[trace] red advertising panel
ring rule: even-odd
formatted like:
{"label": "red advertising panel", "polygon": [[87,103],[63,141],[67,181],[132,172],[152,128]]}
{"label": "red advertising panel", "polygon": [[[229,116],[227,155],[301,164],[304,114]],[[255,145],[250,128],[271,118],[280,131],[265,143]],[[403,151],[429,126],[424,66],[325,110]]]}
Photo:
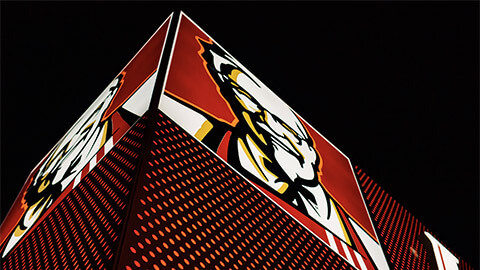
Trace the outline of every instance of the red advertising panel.
{"label": "red advertising panel", "polygon": [[35,228],[82,180],[114,146],[131,126],[147,111],[154,86],[158,65],[163,49],[170,22],[170,16],[159,28],[149,40],[72,127],[36,167],[31,173],[0,229],[0,248],[3,259],[32,232]]}
{"label": "red advertising panel", "polygon": [[96,165],[71,192],[66,195],[52,210],[44,213],[44,218],[22,238],[2,260],[0,268],[4,270],[15,269],[113,269],[115,255],[122,237],[122,227],[127,221],[126,214],[131,196],[131,192],[140,158],[139,151],[143,146],[143,138],[148,117],[144,116],[134,124],[118,142]]}
{"label": "red advertising panel", "polygon": [[206,147],[162,113],[151,110],[148,115],[152,132],[144,144],[149,150],[144,152],[142,164],[135,183],[137,187],[132,195],[130,215],[124,231],[124,239],[117,252],[118,262],[113,269],[287,269],[316,269],[320,270],[341,269],[355,269],[271,200],[252,185]]}
{"label": "red advertising panel", "polygon": [[456,254],[449,250],[431,234],[430,230],[418,219],[414,216],[377,184],[361,169],[355,166],[355,171],[358,177],[361,189],[371,214],[373,218],[373,222],[378,232],[379,239],[383,245],[389,263],[392,269],[396,270],[407,269],[429,269],[452,270],[456,269],[465,270],[473,270],[473,268]]}
{"label": "red advertising panel", "polygon": [[161,98],[159,108],[192,135],[213,151],[292,216],[351,264],[359,269],[389,268],[388,267],[348,158],[337,149],[292,110],[259,80],[188,18],[181,15],[165,85],[164,93]]}
{"label": "red advertising panel", "polygon": [[353,169],[349,159],[184,14],[170,16],[66,134],[31,172],[21,192],[0,228],[0,249],[2,269],[226,269],[273,268],[302,269],[447,269],[473,269],[444,245],[421,223],[359,169]]}

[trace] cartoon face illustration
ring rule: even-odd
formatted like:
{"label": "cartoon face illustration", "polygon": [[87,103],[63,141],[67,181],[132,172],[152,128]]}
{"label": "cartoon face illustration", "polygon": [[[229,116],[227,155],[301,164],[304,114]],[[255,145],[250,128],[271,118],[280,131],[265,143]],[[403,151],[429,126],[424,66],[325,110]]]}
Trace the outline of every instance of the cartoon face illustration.
{"label": "cartoon face illustration", "polygon": [[[240,120],[236,127],[251,138],[259,148],[268,152],[267,157],[273,155],[278,162],[283,162],[277,170],[282,169],[284,176],[277,176],[278,180],[286,182],[311,181],[317,180],[317,173],[320,157],[313,147],[313,141],[295,114],[282,102],[278,102],[275,97],[250,75],[235,63],[233,58],[221,51],[215,51],[216,47],[208,43],[201,41],[204,49],[202,56],[206,61],[208,70],[219,86],[222,95],[226,98],[234,113]],[[285,177],[290,180],[286,181]]]}
{"label": "cartoon face illustration", "polygon": [[[321,166],[321,157],[314,148],[312,139],[298,118],[289,107],[275,96],[259,81],[246,71],[230,56],[217,46],[200,40],[203,50],[201,54],[206,63],[206,67],[218,86],[221,94],[227,101],[233,112],[239,120],[233,131],[233,136],[237,138],[236,150],[229,153],[237,153],[237,161],[241,167],[281,194],[287,200],[292,202],[302,209],[306,210],[305,201],[302,197],[308,197],[317,204],[322,202],[316,202],[304,187],[315,187],[319,185],[319,178]],[[325,216],[329,213],[316,213]],[[303,193],[300,197],[298,192]]]}
{"label": "cartoon face illustration", "polygon": [[[305,121],[246,68],[186,16],[182,15],[177,31],[166,79],[158,108],[190,135],[194,137],[242,176],[246,182],[252,185],[351,264],[360,269],[384,269],[387,264],[359,188],[358,183],[348,158],[316,130]],[[332,89],[317,89],[316,92],[328,91]],[[291,89],[291,91],[302,91],[302,89]]]}
{"label": "cartoon face illustration", "polygon": [[211,149],[217,150],[224,144],[228,144],[227,159],[231,165],[249,179],[276,192],[277,196],[297,209],[326,227],[346,243],[350,243],[350,236],[343,230],[344,225],[336,210],[337,206],[321,184],[323,161],[321,155],[316,149],[313,140],[304,125],[295,113],[269,89],[232,57],[216,44],[196,38],[201,48],[198,54],[203,60],[205,69],[217,87],[217,91],[227,103],[236,120],[229,124],[213,116],[203,109],[194,106],[170,93],[167,89],[160,108]]}
{"label": "cartoon face illustration", "polygon": [[123,83],[123,74],[119,74],[101,95],[48,154],[36,173],[31,178],[31,183],[24,196],[24,206],[26,210],[9,236],[6,246],[2,255],[3,258],[11,249],[29,230],[75,179],[84,167],[103,145],[112,132],[110,120],[102,121],[103,115],[116,93]]}

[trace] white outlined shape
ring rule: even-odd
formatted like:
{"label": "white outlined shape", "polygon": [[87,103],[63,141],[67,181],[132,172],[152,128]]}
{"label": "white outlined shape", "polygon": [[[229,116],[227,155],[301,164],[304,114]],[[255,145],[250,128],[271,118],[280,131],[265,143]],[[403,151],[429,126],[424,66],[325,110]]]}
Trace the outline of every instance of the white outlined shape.
{"label": "white outlined shape", "polygon": [[155,82],[157,77],[158,71],[155,71],[136,91],[136,92],[131,95],[125,102],[121,107],[133,113],[138,116],[143,115],[148,109],[152,96]]}
{"label": "white outlined shape", "polygon": [[[107,86],[81,115],[67,131],[53,146],[42,159],[34,167],[30,172],[25,183],[22,187],[22,190],[31,184],[30,179],[34,176],[34,172],[43,165],[46,160],[52,153],[77,127],[84,119],[90,115],[94,105],[100,102],[104,96],[108,93],[111,81]],[[101,147],[94,153],[87,155],[88,156],[93,155],[90,159],[87,158],[88,162],[79,169],[68,184],[62,187],[62,194],[68,191],[68,186],[72,186],[72,190],[81,182],[83,169],[89,166],[89,172],[114,146],[112,139],[114,134],[104,143],[106,144],[110,142],[107,147],[103,146]],[[13,250],[13,248],[24,240],[26,236],[32,232],[40,222],[39,221],[44,218],[47,213],[46,212],[39,216],[39,217],[25,233],[12,245],[6,245],[2,252],[2,259]],[[137,56],[157,33],[167,22],[171,22],[171,18],[173,17],[173,11],[157,29],[144,44],[114,78],[114,81]],[[131,128],[140,120],[142,115],[140,115],[138,119],[120,137],[117,142],[126,135]],[[97,155],[102,147],[105,151],[103,157],[97,161]],[[165,47],[165,39],[162,48],[159,52],[159,63]],[[10,231],[5,238],[2,243],[8,242],[12,235]],[[134,95],[145,82],[144,81],[132,94],[125,102],[124,104]],[[13,209],[11,208],[15,206],[15,202],[7,213],[7,218]],[[24,196],[23,194],[19,194],[15,200],[16,201]],[[170,27],[171,23],[168,23],[167,34]],[[53,203],[53,204],[57,203],[58,196]],[[47,208],[51,207],[52,203],[51,201]],[[50,211],[53,209],[48,209],[45,211]],[[156,71],[154,75],[158,74]],[[147,99],[150,100],[151,96]]]}
{"label": "white outlined shape", "polygon": [[428,232],[425,231],[424,233],[426,237],[430,242],[432,246],[433,252],[437,266],[439,270],[458,270],[459,268],[458,263],[459,265],[459,259],[436,239],[435,237]]}
{"label": "white outlined shape", "polygon": [[[329,247],[331,246],[316,234],[299,220],[295,217],[289,212],[277,203],[261,190],[247,178],[222,158],[214,151],[202,142],[193,136],[194,139],[207,149],[227,166],[240,176],[258,191],[262,194],[278,207],[281,209],[294,220],[298,223],[323,243]],[[168,79],[168,76],[170,69],[171,60],[174,52],[180,24],[181,20],[183,16],[187,19],[206,35],[222,49],[225,51],[227,51],[222,47],[213,39],[202,29],[193,21],[181,11],[179,18],[179,22],[177,25],[174,42],[171,49],[170,59],[168,65],[168,70],[167,68],[164,84],[162,90],[159,104],[158,108],[163,112],[161,108],[162,102],[162,96],[164,95],[166,83]],[[360,269],[355,265],[350,263],[345,256],[341,255],[337,250],[331,250],[334,252],[344,260],[350,265],[356,269]],[[244,68],[243,65],[239,67]],[[290,109],[292,108],[287,105]],[[328,230],[325,231],[328,232]],[[259,80],[255,77],[259,81]]]}
{"label": "white outlined shape", "polygon": [[[114,78],[118,77],[121,73],[136,57],[150,41],[155,35],[163,26],[166,23],[172,18],[173,14],[173,11],[169,16],[157,29],[144,44],[121,70]],[[45,156],[48,156],[52,150],[56,147],[59,142],[63,140],[66,136],[79,121],[86,116],[87,111],[88,113],[88,107],[87,109],[78,119],[68,130],[58,141]],[[30,173],[29,178],[33,172],[38,166],[42,164],[43,160],[40,160],[34,168]],[[109,90],[104,88],[106,90],[103,90],[99,96],[101,96],[103,92]],[[92,103],[92,104],[96,102],[98,98]],[[164,49],[165,48],[162,48],[162,54]],[[110,85],[110,81],[107,86]],[[128,100],[127,98],[126,103]],[[168,28],[167,31],[168,33]],[[165,46],[165,41],[164,44]]]}
{"label": "white outlined shape", "polygon": [[[304,119],[279,97],[269,88],[265,86],[268,89],[282,102],[291,110],[305,123],[315,132],[346,159],[349,165],[351,174],[354,178],[357,187],[357,191],[362,200],[363,206],[367,215],[375,237],[379,249],[382,250],[382,254],[384,257],[383,251],[379,242],[379,239],[374,226],[372,220],[358,183],[358,180],[355,174],[349,158]],[[179,28],[183,17],[184,17],[188,20],[214,42],[218,46],[223,50],[228,53],[221,45],[212,38],[199,26],[182,11],[181,10],[178,22],[174,40],[172,47],[164,82],[161,92],[158,108],[163,112],[162,107],[162,97],[164,94],[167,81],[168,81],[172,57],[175,52],[176,45]],[[329,246],[324,240],[314,233],[305,225],[258,188],[232,166],[228,162],[224,162],[233,170],[251,184],[259,191],[290,216],[321,241]],[[208,149],[221,160],[224,161],[216,152],[212,150],[202,142],[196,138],[195,138],[199,143]],[[237,60],[239,67],[247,71],[249,70],[246,68]],[[259,82],[264,85],[256,76],[249,72],[252,77]],[[363,232],[368,234],[367,230],[366,230],[354,222]],[[347,259],[336,250],[335,251],[336,253],[347,261]],[[380,269],[388,269],[388,264],[385,268],[380,266]],[[363,261],[360,266],[364,266]],[[326,229],[327,234],[330,233]],[[357,257],[360,254],[356,253]],[[350,262],[348,263],[354,265]]]}
{"label": "white outlined shape", "polygon": [[[356,183],[358,193],[362,199],[363,205],[367,214],[374,233],[377,241],[379,239],[372,221],[371,217],[359,186],[358,181],[355,174],[349,158],[319,132],[301,116],[297,113],[285,102],[279,97],[268,87],[251,72],[241,63],[232,56],[236,60],[236,64],[243,69],[249,72],[249,76],[251,76],[258,82],[259,82],[272,92],[271,93],[282,102],[291,110],[305,123],[323,139],[331,146],[343,156],[348,162],[350,169],[351,174],[354,178]],[[176,42],[181,21],[182,17],[184,17],[187,19],[202,32],[219,47],[224,51],[228,53],[225,49],[190,18],[182,11],[180,11],[179,21],[178,22],[174,42],[172,46],[172,51],[170,55],[170,61],[169,61],[164,83],[161,94],[159,105],[159,109],[161,110],[161,98],[164,94],[165,89],[169,74],[170,70],[170,66],[172,57],[175,51],[176,46]]]}
{"label": "white outlined shape", "polygon": [[377,245],[375,241],[371,237],[371,236],[364,231],[359,225],[354,222],[349,222],[351,223],[354,230],[357,234],[364,246],[368,253],[372,258],[372,259],[376,266],[380,269],[389,269],[389,267],[386,258],[382,249],[380,245]]}
{"label": "white outlined shape", "polygon": [[[172,45],[169,57],[166,71],[164,75],[164,81],[161,89],[160,90],[160,99],[158,103],[158,109],[160,109],[161,102],[162,100],[162,96],[164,95],[165,87],[166,89],[166,84],[168,80],[170,69],[172,58],[175,50],[178,33],[182,17],[182,15],[186,15],[181,11],[180,12],[180,16],[178,16],[178,23],[177,21],[174,37],[172,44]],[[171,22],[169,26],[170,28],[171,24]],[[167,30],[167,34],[168,36],[168,32]]]}

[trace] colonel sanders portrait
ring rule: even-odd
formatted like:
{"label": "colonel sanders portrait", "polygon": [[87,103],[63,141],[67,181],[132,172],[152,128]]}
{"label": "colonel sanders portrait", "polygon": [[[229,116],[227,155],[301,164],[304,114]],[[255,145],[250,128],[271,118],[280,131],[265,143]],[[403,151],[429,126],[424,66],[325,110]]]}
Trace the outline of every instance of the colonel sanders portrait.
{"label": "colonel sanders portrait", "polygon": [[166,90],[161,102],[161,110],[211,149],[217,151],[222,144],[228,143],[228,163],[248,179],[268,189],[303,213],[324,226],[338,237],[348,243],[348,236],[342,230],[343,222],[336,210],[337,205],[320,183],[323,164],[321,154],[315,149],[314,142],[299,118],[289,107],[231,56],[216,44],[197,38],[201,48],[199,55],[203,58],[206,70],[216,85],[219,92],[238,120],[232,125],[216,118],[204,110],[184,101]]}
{"label": "colonel sanders portrait", "polygon": [[122,86],[124,74],[120,74],[111,83],[107,88],[97,99],[47,155],[39,165],[38,170],[33,173],[29,178],[31,182],[26,192],[23,196],[22,207],[25,211],[13,230],[8,236],[5,248],[2,254],[3,258],[15,245],[37,222],[48,209],[55,202],[71,183],[78,184],[79,179],[78,176],[81,171],[90,160],[105,143],[106,139],[111,135],[112,131],[111,123],[108,119],[102,120],[104,114],[118,90]]}

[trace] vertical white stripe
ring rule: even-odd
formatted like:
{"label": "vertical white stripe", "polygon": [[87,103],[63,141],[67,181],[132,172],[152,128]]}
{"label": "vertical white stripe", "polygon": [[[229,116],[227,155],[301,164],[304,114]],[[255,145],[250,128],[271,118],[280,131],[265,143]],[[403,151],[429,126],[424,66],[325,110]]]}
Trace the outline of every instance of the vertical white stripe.
{"label": "vertical white stripe", "polygon": [[97,162],[97,154],[95,154],[92,158],[89,163],[89,172],[96,166]]}
{"label": "vertical white stripe", "polygon": [[106,155],[113,147],[113,136],[111,137],[105,142],[104,147],[104,155]]}
{"label": "vertical white stripe", "polygon": [[349,249],[346,244],[342,241],[340,241],[341,243],[341,245],[346,255],[347,260],[352,264],[355,265],[355,264],[352,257]]}
{"label": "vertical white stripe", "polygon": [[360,240],[364,246],[374,265],[377,269],[381,270],[385,270],[390,269],[383,251],[379,243],[374,239],[354,221],[349,218],[350,223],[357,234]]}
{"label": "vertical white stripe", "polygon": [[356,257],[358,262],[359,262],[360,268],[362,270],[367,270],[367,268],[364,262],[363,258],[359,253],[354,251]]}
{"label": "vertical white stripe", "polygon": [[329,231],[325,231],[327,235],[327,238],[329,242],[330,247],[335,251],[338,253],[339,253],[337,246],[335,242],[335,240],[333,236]]}
{"label": "vertical white stripe", "polygon": [[[438,270],[447,270],[444,267],[445,262],[443,261],[442,254],[440,246],[434,246],[434,253],[435,255],[439,254],[441,256],[435,256],[437,260],[437,264]],[[438,250],[435,250],[436,249]]]}
{"label": "vertical white stripe", "polygon": [[81,179],[81,173],[82,172],[78,173],[74,180],[73,188],[71,189],[73,189],[80,183]]}

